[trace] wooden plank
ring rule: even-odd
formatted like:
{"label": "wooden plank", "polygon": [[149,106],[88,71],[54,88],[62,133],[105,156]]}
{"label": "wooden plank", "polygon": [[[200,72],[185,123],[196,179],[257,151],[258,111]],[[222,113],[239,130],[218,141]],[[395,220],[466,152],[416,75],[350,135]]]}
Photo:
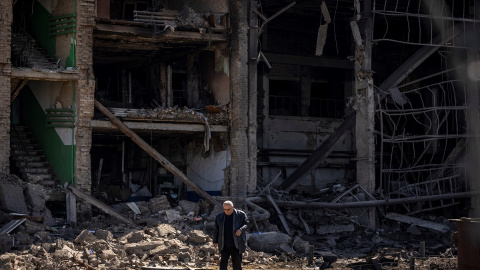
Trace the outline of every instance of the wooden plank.
{"label": "wooden plank", "polygon": [[12,93],[11,100],[12,103],[13,101],[17,96],[23,88],[28,81],[27,79],[23,79],[22,81],[21,79],[21,83],[20,81],[15,88]]}
{"label": "wooden plank", "polygon": [[291,231],[287,222],[284,216],[282,211],[281,210],[275,202],[271,195],[268,195],[266,196],[268,200],[272,205],[275,209],[288,235],[291,235]]}
{"label": "wooden plank", "polygon": [[217,205],[221,208],[221,204],[215,200],[199,186],[194,182],[189,179],[186,175],[172,164],[152,147],[149,145],[134,132],[130,129],[122,122],[117,118],[106,108],[99,102],[95,99],[95,107],[105,115],[110,121],[113,124],[119,129],[127,136],[131,138],[134,142],[144,150],[151,156],[156,160],[166,169],[173,174],[180,180],[208,202],[213,205]]}
{"label": "wooden plank", "polygon": [[97,207],[106,213],[113,216],[118,219],[130,225],[135,226],[137,225],[130,219],[125,217],[109,206],[100,201],[93,197],[85,193],[71,185],[70,185],[66,188],[71,192],[77,197],[81,198],[82,199],[86,202],[91,204]]}

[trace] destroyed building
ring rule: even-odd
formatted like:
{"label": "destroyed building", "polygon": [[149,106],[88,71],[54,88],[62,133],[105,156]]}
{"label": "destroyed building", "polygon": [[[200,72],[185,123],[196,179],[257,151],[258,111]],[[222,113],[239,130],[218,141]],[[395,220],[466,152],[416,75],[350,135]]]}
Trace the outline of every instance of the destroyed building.
{"label": "destroyed building", "polygon": [[[312,206],[338,209],[348,206],[362,211],[348,210],[367,227],[375,229],[377,211],[388,205],[388,211],[409,215],[434,211],[447,217],[479,216],[477,175],[479,122],[478,102],[480,5],[475,1],[443,0],[441,4],[418,0],[324,0],[264,0],[260,1],[196,0],[185,1],[145,0],[14,0],[0,2],[0,41],[3,45],[0,56],[0,122],[0,170],[47,189],[47,204],[57,210],[65,206],[71,222],[91,217],[91,204],[65,195],[68,185],[107,204],[129,201],[143,201],[165,194],[171,201],[204,199],[213,204],[215,196],[243,198],[275,193],[308,196]],[[3,209],[18,209],[8,190],[3,187]],[[276,200],[279,207],[303,208],[302,201]]]}

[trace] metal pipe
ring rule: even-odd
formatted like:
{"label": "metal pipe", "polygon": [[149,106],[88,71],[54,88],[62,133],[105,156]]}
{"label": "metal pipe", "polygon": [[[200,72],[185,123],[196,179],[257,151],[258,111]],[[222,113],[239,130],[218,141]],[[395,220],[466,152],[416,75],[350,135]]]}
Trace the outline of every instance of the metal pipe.
{"label": "metal pipe", "polygon": [[[465,192],[448,194],[434,195],[407,198],[393,199],[377,200],[354,202],[342,203],[320,202],[310,202],[288,201],[275,201],[278,206],[290,208],[322,208],[335,209],[352,208],[369,207],[391,205],[420,202],[440,200],[447,199],[462,198],[480,196],[480,191],[472,191],[468,192]],[[263,197],[250,197],[245,200],[251,203],[266,203],[267,199]]]}

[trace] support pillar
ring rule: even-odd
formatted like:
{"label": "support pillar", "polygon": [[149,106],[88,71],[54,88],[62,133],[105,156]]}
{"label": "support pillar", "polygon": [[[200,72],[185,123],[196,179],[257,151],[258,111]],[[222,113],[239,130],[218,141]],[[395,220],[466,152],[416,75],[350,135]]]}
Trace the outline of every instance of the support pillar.
{"label": "support pillar", "polygon": [[[94,102],[95,80],[93,72],[93,57],[91,49],[93,45],[93,29],[95,25],[94,17],[95,19],[95,1],[76,1],[77,27],[75,38],[81,40],[81,42],[77,42],[75,48],[75,57],[76,67],[79,73],[79,79],[75,84],[75,99],[76,121],[75,141],[76,145],[75,154],[75,183],[76,187],[85,193],[90,194],[92,181],[91,176],[91,159],[90,152],[92,145],[92,129],[89,124],[93,118],[94,108]],[[81,220],[91,216],[91,206],[83,202],[77,201],[77,217]]]}
{"label": "support pillar", "polygon": [[[371,50],[372,28],[372,23],[370,10],[371,6],[371,2],[367,0],[364,4],[363,20],[365,20],[362,26],[364,36],[363,41],[358,34],[355,38],[356,43],[355,54],[355,91],[357,99],[355,134],[355,146],[357,154],[357,182],[371,194],[375,188],[375,151],[374,128],[374,118],[375,110],[373,82],[371,68]],[[372,229],[376,228],[375,227],[376,212],[374,207],[370,207],[364,216],[360,217],[363,224]],[[352,31],[355,33],[358,28],[356,21],[352,21]]]}
{"label": "support pillar", "polygon": [[[466,152],[467,170],[467,178],[469,181],[471,191],[480,191],[480,181],[478,181],[478,176],[480,165],[480,155],[478,150],[480,146],[480,113],[479,109],[480,103],[480,89],[479,85],[480,75],[480,56],[478,52],[478,42],[475,38],[472,43],[467,45],[471,47],[467,51],[467,65],[468,69],[467,76],[463,77],[466,84],[466,94],[468,107],[468,111],[466,114],[467,130],[468,134],[466,144],[467,154]],[[469,217],[474,218],[480,218],[480,199],[477,197],[473,197],[471,201],[471,205]],[[475,19],[479,19],[480,6],[475,4],[470,12],[477,15]],[[472,29],[471,29],[474,34],[476,32]]]}
{"label": "support pillar", "polygon": [[252,194],[256,191],[257,181],[257,131],[258,127],[257,120],[257,74],[258,40],[258,17],[251,7],[258,8],[258,0],[251,0],[248,10],[249,18],[249,47],[248,51],[249,55],[248,60],[248,91],[249,95],[248,100],[248,148],[249,180],[247,184],[247,193]]}
{"label": "support pillar", "polygon": [[249,86],[248,49],[249,45],[248,40],[248,14],[249,0],[240,0],[238,1],[231,1],[231,51],[230,66],[229,70],[234,71],[230,73],[230,88],[231,92],[230,101],[230,142],[231,158],[229,180],[230,181],[229,194],[222,194],[237,197],[242,197],[247,196],[248,183],[250,182],[249,167],[249,130],[248,126],[249,122]]}

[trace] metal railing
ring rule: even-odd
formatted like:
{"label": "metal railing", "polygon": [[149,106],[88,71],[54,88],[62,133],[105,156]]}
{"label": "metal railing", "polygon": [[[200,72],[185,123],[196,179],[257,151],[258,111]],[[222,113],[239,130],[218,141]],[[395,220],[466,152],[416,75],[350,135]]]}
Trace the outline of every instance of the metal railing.
{"label": "metal railing", "polygon": [[341,118],[344,116],[345,104],[344,100],[314,98],[306,98],[286,96],[269,95],[269,115],[290,116],[318,117],[327,118]]}
{"label": "metal railing", "polygon": [[14,67],[27,67],[29,64],[29,58],[34,49],[34,38],[29,35],[22,27],[14,23],[12,25],[12,46],[11,44],[12,50],[12,63]]}
{"label": "metal railing", "polygon": [[[30,172],[29,162],[31,159],[31,157],[22,140],[20,137],[16,128],[13,124],[10,129],[14,131],[14,132],[16,139],[17,140],[11,140],[11,149],[15,151],[15,153],[11,153],[12,159],[18,162],[19,163],[18,167],[22,178],[27,179],[27,173]],[[24,158],[19,158],[22,157]]]}

